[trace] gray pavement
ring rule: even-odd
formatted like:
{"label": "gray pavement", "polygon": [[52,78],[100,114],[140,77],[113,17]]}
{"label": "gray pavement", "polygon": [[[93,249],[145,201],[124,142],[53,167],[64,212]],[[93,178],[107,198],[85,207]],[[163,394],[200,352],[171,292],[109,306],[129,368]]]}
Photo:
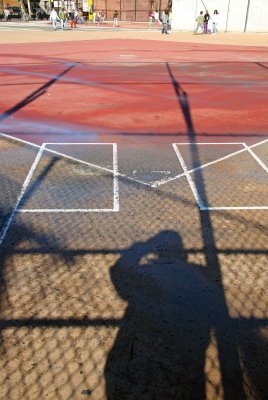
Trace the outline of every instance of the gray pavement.
{"label": "gray pavement", "polygon": [[[153,32],[161,30],[161,26],[156,25],[151,28],[148,27],[148,23],[133,22],[127,21],[120,21],[118,27],[113,27],[112,21],[108,21],[103,24],[98,25],[91,22],[86,22],[82,24],[77,24],[76,30],[83,31],[132,31],[144,31]],[[21,30],[46,31],[52,29],[51,23],[46,20],[41,21],[29,21],[25,22],[21,21],[14,21],[6,22],[4,21],[0,22],[0,30],[6,30],[10,31],[14,30],[17,31]],[[71,30],[69,22],[66,25],[65,30]],[[60,30],[60,23],[57,23],[58,30]]]}

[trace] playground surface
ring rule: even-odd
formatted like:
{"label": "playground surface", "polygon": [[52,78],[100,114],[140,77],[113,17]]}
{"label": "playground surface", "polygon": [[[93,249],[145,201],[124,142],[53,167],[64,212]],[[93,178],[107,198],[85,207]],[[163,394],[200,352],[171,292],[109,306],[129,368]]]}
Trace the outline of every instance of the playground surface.
{"label": "playground surface", "polygon": [[164,36],[157,30],[150,32],[139,28],[109,31],[99,30],[55,32],[34,28],[20,29],[1,24],[6,27],[1,37],[0,72],[1,97],[0,102],[0,263],[1,298],[0,399],[11,399],[178,400],[263,400],[267,397],[268,355],[268,298],[267,294],[268,236],[268,59],[267,34],[239,34],[198,35],[176,32]]}

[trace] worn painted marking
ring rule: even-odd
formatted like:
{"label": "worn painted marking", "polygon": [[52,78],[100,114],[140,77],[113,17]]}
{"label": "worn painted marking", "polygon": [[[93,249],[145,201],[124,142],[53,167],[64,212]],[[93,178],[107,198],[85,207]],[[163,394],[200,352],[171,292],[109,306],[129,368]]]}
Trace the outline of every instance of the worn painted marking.
{"label": "worn painted marking", "polygon": [[1,245],[6,236],[6,235],[11,224],[15,214],[18,210],[19,206],[27,188],[32,177],[34,173],[40,159],[42,155],[45,145],[43,144],[40,148],[36,157],[23,184],[21,191],[18,197],[15,205],[11,211],[11,212],[4,225],[0,233],[0,245]]}
{"label": "worn painted marking", "polygon": [[195,184],[191,177],[183,158],[176,144],[173,144],[173,147],[178,158],[184,171],[186,177],[190,186],[197,203],[200,209],[204,209],[204,204],[199,194]]}

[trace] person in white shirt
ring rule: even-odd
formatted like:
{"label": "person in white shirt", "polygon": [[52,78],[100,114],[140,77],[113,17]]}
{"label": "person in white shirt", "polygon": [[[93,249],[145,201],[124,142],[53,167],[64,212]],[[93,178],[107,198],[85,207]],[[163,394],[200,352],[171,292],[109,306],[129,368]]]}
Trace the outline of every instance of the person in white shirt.
{"label": "person in white shirt", "polygon": [[8,20],[10,17],[10,10],[6,8],[5,10],[4,8],[4,21],[8,21]]}
{"label": "person in white shirt", "polygon": [[217,31],[218,33],[218,26],[219,14],[217,10],[215,10],[212,17],[213,29],[213,33],[214,35]]}
{"label": "person in white shirt", "polygon": [[52,24],[53,29],[56,30],[57,28],[56,29],[56,24],[57,20],[59,20],[58,14],[57,13],[55,9],[53,8],[50,14],[50,17],[49,18]]}
{"label": "person in white shirt", "polygon": [[161,22],[159,18],[159,13],[157,9],[154,13],[154,16],[155,22],[159,24],[160,26],[161,24]]}
{"label": "person in white shirt", "polygon": [[105,13],[102,9],[100,13],[100,23],[104,23],[105,21]]}

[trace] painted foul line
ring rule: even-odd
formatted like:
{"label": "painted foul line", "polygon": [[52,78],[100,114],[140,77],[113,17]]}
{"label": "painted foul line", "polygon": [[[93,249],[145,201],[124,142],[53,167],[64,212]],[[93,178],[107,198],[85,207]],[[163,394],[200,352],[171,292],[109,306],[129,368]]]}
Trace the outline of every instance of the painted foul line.
{"label": "painted foul line", "polygon": [[23,197],[26,191],[30,181],[34,173],[40,159],[42,155],[44,148],[44,143],[40,148],[34,162],[33,163],[31,168],[24,182],[20,193],[17,199],[17,201],[15,205],[11,211],[0,233],[0,247],[6,235],[14,216],[17,211]]}
{"label": "painted foul line", "polygon": [[243,144],[244,146],[247,150],[257,162],[266,172],[267,174],[268,172],[268,168],[265,164],[256,154],[251,148],[244,143]]}
{"label": "painted foul line", "polygon": [[[183,158],[177,146],[184,143],[174,143],[173,146],[176,154],[180,162],[186,176],[191,189],[193,193],[197,203],[201,211],[228,210],[267,210],[268,206],[234,206],[212,207],[206,207],[203,202],[199,194],[196,186],[194,182],[191,177]],[[245,147],[238,152],[248,151],[262,168],[268,173],[268,168],[263,162],[255,153],[251,148],[256,147],[268,141],[266,138],[265,140],[255,144],[256,145],[248,146],[244,143],[240,143]],[[229,142],[224,144],[230,144]],[[212,143],[206,143],[209,144],[214,144]],[[187,144],[190,145],[190,143]]]}
{"label": "painted foul line", "polygon": [[[249,146],[246,145],[246,147],[215,160],[204,164],[198,167],[188,170],[190,174],[194,172],[212,165],[229,158],[236,156],[236,155],[247,151],[268,142],[268,139],[264,139],[264,140]],[[155,188],[180,178],[186,176],[185,172],[179,174],[173,177],[160,180],[150,184],[151,183],[144,182],[128,176],[119,172],[117,172],[118,177],[131,181],[135,183],[143,185],[147,187]],[[113,170],[90,163],[74,157],[69,156],[63,153],[59,152],[46,148],[45,151],[61,156],[65,158],[70,159],[79,163],[90,166],[93,168],[99,169],[113,174]],[[5,134],[0,132],[0,135],[9,139],[12,139],[25,144],[38,148],[42,146]],[[244,146],[243,142],[226,142],[222,143],[214,143],[217,144],[240,144]],[[175,143],[175,145],[189,145],[192,143]],[[214,144],[212,143],[196,143],[197,145],[202,144]],[[50,144],[55,144],[54,142]],[[76,143],[70,143],[75,144]]]}
{"label": "painted foul line", "polygon": [[[93,168],[101,170],[113,174],[113,170],[91,163],[82,160],[57,151],[51,149],[45,148],[44,151],[63,157],[79,163],[85,165],[87,165]],[[7,138],[8,139],[12,139],[21,143],[32,146],[37,148],[41,148],[41,146],[18,138],[0,132],[0,135]],[[132,181],[138,184],[141,184],[148,187],[152,187],[152,185],[148,183],[129,177],[127,175],[120,173],[117,170],[117,176],[123,179],[127,180]],[[85,142],[87,143],[79,143],[85,145],[90,143]],[[46,143],[55,145],[57,143]],[[74,145],[77,143],[71,143],[70,144]],[[59,143],[62,145],[65,143]],[[94,144],[96,143],[91,143]]]}
{"label": "painted foul line", "polygon": [[173,147],[176,154],[184,171],[185,174],[191,189],[198,205],[201,210],[205,207],[203,202],[198,192],[195,184],[191,177],[183,158],[176,144],[173,144]]}
{"label": "painted foul line", "polygon": [[[196,145],[209,144],[233,144],[231,145],[239,144],[244,146],[244,148],[234,152],[210,162],[201,165],[190,170],[188,170],[188,173],[192,173],[199,170],[207,167],[214,164],[219,163],[219,162],[235,156],[239,154],[247,151],[251,151],[251,149],[268,142],[268,139],[266,139],[262,141],[250,146],[245,145],[245,143],[241,142],[235,142],[237,143],[232,142],[220,143],[196,143]],[[157,187],[170,182],[178,179],[186,175],[185,172],[183,172],[173,177],[160,180],[151,185],[153,187]],[[191,145],[191,143],[175,143],[175,145]],[[264,163],[260,160],[259,160],[263,165],[262,166],[264,169],[267,168]],[[251,152],[255,155],[256,157],[255,153]]]}

